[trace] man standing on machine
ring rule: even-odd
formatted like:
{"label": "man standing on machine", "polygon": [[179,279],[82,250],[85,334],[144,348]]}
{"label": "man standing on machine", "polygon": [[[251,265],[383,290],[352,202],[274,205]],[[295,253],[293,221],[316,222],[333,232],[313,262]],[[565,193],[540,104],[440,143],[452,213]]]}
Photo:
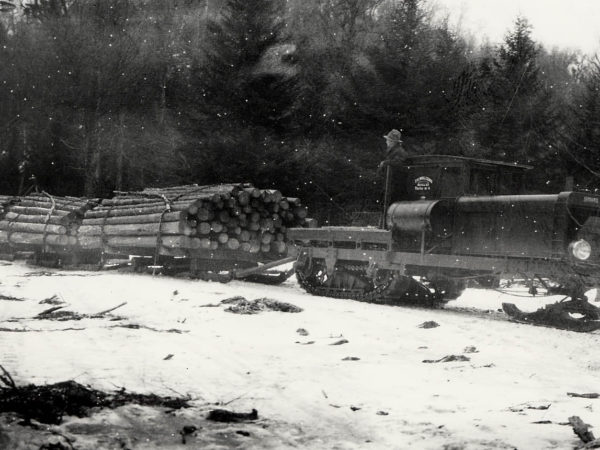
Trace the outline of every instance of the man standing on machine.
{"label": "man standing on machine", "polygon": [[381,228],[385,228],[385,219],[390,200],[390,196],[392,177],[392,166],[402,165],[408,155],[402,144],[402,136],[400,131],[396,129],[392,129],[389,133],[383,136],[386,142],[386,158],[378,165],[378,171],[384,168],[386,169],[385,178],[384,201],[383,207],[384,206],[381,224]]}

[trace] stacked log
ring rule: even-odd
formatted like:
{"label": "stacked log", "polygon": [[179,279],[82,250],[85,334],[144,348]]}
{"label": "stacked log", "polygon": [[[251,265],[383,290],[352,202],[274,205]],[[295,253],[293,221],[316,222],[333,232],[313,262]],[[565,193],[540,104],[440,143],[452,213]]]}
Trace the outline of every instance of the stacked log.
{"label": "stacked log", "polygon": [[40,247],[45,251],[47,246],[58,246],[65,247],[77,245],[77,229],[86,211],[90,209],[97,204],[99,200],[73,197],[59,197],[44,193],[34,193],[29,195],[18,198],[4,207],[4,213],[0,221],[0,244],[8,244],[15,247]]}
{"label": "stacked log", "polygon": [[101,205],[86,213],[78,233],[79,243],[82,248],[91,249],[108,247],[112,249],[127,248],[152,250],[156,248],[179,249],[185,252],[226,250],[254,254],[277,256],[286,252],[286,230],[290,227],[304,226],[307,211],[298,198],[286,198],[277,190],[260,189],[248,184],[201,185],[190,185],[165,188],[150,188],[137,192],[116,192],[115,198],[103,200]]}
{"label": "stacked log", "polygon": [[5,212],[6,207],[8,206],[15,201],[15,198],[10,196],[0,195],[0,218],[2,218]]}

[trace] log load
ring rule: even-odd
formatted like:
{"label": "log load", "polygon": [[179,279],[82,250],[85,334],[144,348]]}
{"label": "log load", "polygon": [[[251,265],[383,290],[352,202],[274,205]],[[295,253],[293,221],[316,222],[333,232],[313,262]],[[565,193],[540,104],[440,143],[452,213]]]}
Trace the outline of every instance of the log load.
{"label": "log load", "polygon": [[[3,213],[0,217],[0,244],[6,244],[14,248],[22,248],[48,251],[48,247],[54,246],[67,247],[75,246],[77,242],[76,234],[85,212],[98,204],[98,199],[91,199],[72,197],[61,197],[42,192],[14,198],[4,204]],[[3,200],[0,196],[0,204]]]}
{"label": "log load", "polygon": [[81,249],[137,249],[146,254],[157,248],[161,250],[177,249],[187,253],[222,250],[254,254],[259,260],[278,257],[287,252],[286,237],[287,228],[305,226],[307,211],[298,198],[286,198],[277,190],[257,188],[249,184],[238,184],[201,185],[196,184],[163,188],[148,188],[142,191],[131,192],[117,191],[113,198],[102,200],[101,204],[86,212],[77,235]]}

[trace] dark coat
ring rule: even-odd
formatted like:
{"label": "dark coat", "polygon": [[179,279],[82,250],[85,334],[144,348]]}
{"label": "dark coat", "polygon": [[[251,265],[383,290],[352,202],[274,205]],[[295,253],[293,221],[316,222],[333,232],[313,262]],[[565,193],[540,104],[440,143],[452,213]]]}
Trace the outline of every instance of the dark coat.
{"label": "dark coat", "polygon": [[408,155],[406,151],[403,147],[401,142],[397,142],[387,149],[385,159],[380,163],[379,168],[382,168],[388,165],[399,165],[403,164],[404,160]]}

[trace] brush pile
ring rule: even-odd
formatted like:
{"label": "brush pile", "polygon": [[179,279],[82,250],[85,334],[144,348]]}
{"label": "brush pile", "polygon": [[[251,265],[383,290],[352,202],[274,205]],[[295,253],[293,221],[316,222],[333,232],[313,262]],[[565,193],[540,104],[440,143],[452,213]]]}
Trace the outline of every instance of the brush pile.
{"label": "brush pile", "polygon": [[[41,248],[45,251],[48,246],[68,247],[77,244],[76,233],[85,212],[98,204],[98,200],[73,197],[58,197],[42,192],[16,198],[4,205],[0,223],[0,245],[4,244],[14,248]],[[4,203],[1,198],[0,203]]]}
{"label": "brush pile", "polygon": [[90,416],[92,408],[108,408],[112,409],[131,403],[149,406],[156,406],[173,409],[189,408],[189,398],[169,397],[162,397],[152,394],[140,394],[127,392],[123,389],[117,392],[107,393],[80,384],[72,380],[52,384],[38,385],[33,384],[18,386],[8,372],[0,364],[0,413],[9,412],[16,413],[28,423],[34,420],[47,424],[61,424],[64,415],[83,417]]}
{"label": "brush pile", "polygon": [[307,212],[298,199],[285,197],[277,190],[258,189],[249,184],[225,184],[200,186],[196,184],[166,188],[150,188],[137,192],[117,192],[115,198],[103,200],[99,206],[86,213],[78,232],[79,244],[83,249],[102,249],[110,253],[119,249],[139,254],[153,252],[158,247],[160,254],[178,254],[185,255],[195,252],[223,250],[245,252],[249,254],[265,254],[280,255],[286,252],[286,228],[304,226]]}

